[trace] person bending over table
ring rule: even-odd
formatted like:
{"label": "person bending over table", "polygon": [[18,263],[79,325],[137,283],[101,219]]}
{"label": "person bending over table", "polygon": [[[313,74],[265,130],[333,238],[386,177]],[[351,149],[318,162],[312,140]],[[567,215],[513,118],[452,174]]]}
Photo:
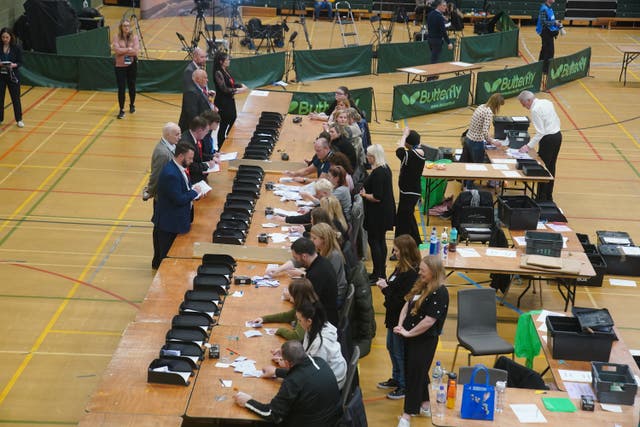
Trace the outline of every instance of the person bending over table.
{"label": "person bending over table", "polygon": [[394,333],[403,337],[405,344],[405,363],[406,391],[403,412],[397,427],[409,427],[412,415],[422,414],[426,416],[431,416],[429,390],[429,372],[448,311],[449,296],[445,283],[446,275],[442,258],[438,255],[423,257],[419,269],[419,278],[406,296],[404,305],[400,313],[397,326],[393,329]]}
{"label": "person bending over table", "polygon": [[338,166],[332,166],[329,170],[328,179],[321,178],[314,183],[315,194],[303,191],[300,192],[301,199],[313,202],[317,207],[322,199],[333,195],[340,203],[345,220],[349,221],[351,208],[351,195],[346,184],[346,174],[343,167]]}
{"label": "person bending over table", "polygon": [[319,357],[311,357],[305,351],[302,343],[298,341],[286,341],[281,348],[281,352],[284,364],[288,370],[277,394],[269,403],[262,403],[255,400],[248,393],[238,392],[233,398],[237,405],[245,407],[268,421],[284,427],[325,427],[335,425],[339,416],[338,411],[340,393],[334,373],[326,362]]}
{"label": "person bending over table", "polygon": [[[296,308],[296,316],[298,323],[302,326],[305,331],[303,342],[303,347],[306,353],[312,357],[318,357],[324,360],[330,367],[336,378],[339,389],[342,389],[346,380],[347,364],[341,351],[341,347],[338,341],[337,330],[335,326],[327,321],[325,312],[321,304],[316,304],[304,303]],[[287,367],[278,369],[274,366],[268,366],[263,368],[263,378],[281,378],[285,377],[288,371]],[[271,352],[274,356],[274,360],[281,361],[281,353],[277,350]]]}
{"label": "person bending over table", "polygon": [[315,172],[317,178],[325,177],[331,165],[330,161],[333,155],[328,138],[321,135],[314,141],[314,150],[315,154],[310,161],[304,161],[309,165],[295,171],[284,171],[285,176],[293,177],[295,182],[306,183],[310,182],[307,176]]}
{"label": "person bending over table", "polygon": [[[292,224],[300,224],[305,225],[303,229],[296,230],[302,232],[309,231],[312,225],[322,222],[328,223],[341,234],[341,239],[343,242],[348,240],[348,224],[342,212],[342,208],[339,201],[333,195],[320,199],[320,205],[309,212],[300,215],[284,217],[285,223]],[[276,215],[272,218],[281,218]]]}
{"label": "person bending over table", "polygon": [[[527,152],[531,149],[533,149],[539,144],[537,151],[539,156],[543,161],[547,169],[555,179],[556,173],[556,164],[562,141],[562,135],[560,126],[560,120],[551,101],[543,99],[538,99],[531,91],[523,91],[519,94],[518,99],[523,107],[531,111],[531,117],[536,133],[530,140],[529,143],[520,148],[520,152]],[[536,199],[538,201],[553,201],[553,196],[554,181],[538,184]]]}
{"label": "person bending over table", "polygon": [[248,87],[241,83],[237,83],[231,75],[229,70],[230,60],[229,54],[219,51],[214,58],[214,80],[216,93],[215,94],[214,104],[220,111],[221,119],[220,126],[218,130],[218,146],[221,148],[237,117],[237,113],[234,96],[247,91]]}
{"label": "person bending over table", "polygon": [[278,328],[275,334],[289,340],[295,340],[302,341],[304,337],[305,331],[302,327],[296,320],[296,308],[304,303],[319,304],[319,298],[315,292],[311,283],[307,278],[293,278],[288,287],[283,290],[283,299],[288,300],[293,303],[293,308],[287,311],[255,318],[252,322],[260,324],[271,323],[288,323],[292,325],[293,329],[284,327]]}
{"label": "person bending over table", "polygon": [[387,329],[386,345],[392,364],[392,376],[386,381],[378,383],[377,388],[393,390],[387,394],[387,398],[394,400],[404,398],[406,387],[404,364],[405,350],[404,337],[394,333],[393,328],[397,326],[400,313],[405,303],[404,299],[418,278],[418,273],[421,256],[415,241],[409,234],[399,235],[394,239],[392,252],[397,256],[398,262],[396,268],[387,281],[380,278],[376,284],[384,296],[384,305],[386,309],[385,318],[385,325]]}
{"label": "person bending over table", "polygon": [[342,307],[347,293],[347,281],[345,269],[345,259],[338,238],[338,234],[328,223],[320,223],[313,226],[310,231],[310,238],[313,242],[319,254],[329,260],[335,271],[337,279],[337,306],[339,310]]}

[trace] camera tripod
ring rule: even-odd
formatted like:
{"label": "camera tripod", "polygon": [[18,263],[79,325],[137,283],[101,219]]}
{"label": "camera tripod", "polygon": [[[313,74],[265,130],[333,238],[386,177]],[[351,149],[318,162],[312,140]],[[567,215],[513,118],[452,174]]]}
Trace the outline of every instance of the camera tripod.
{"label": "camera tripod", "polygon": [[131,8],[123,14],[123,20],[128,20],[132,25],[134,29],[135,33],[138,37],[141,49],[141,56],[142,56],[148,59],[149,58],[148,53],[141,29],[139,23],[139,21],[135,13],[135,6],[136,0],[132,0]]}
{"label": "camera tripod", "polygon": [[286,14],[288,16],[297,16],[298,20],[294,22],[298,24],[302,27],[302,29],[309,50],[312,50],[312,46],[306,24],[306,5],[304,1],[296,0],[292,0],[291,3],[290,13]]}
{"label": "camera tripod", "polygon": [[[213,12],[213,0],[211,2],[213,25],[209,26],[206,22],[205,13],[204,2],[196,2],[196,8],[191,12],[196,11],[196,19],[195,19],[189,51],[190,55],[199,45],[200,37],[203,36],[207,45],[207,52],[211,57],[216,53],[217,47],[215,43],[215,15]],[[212,30],[208,31],[210,27]]]}

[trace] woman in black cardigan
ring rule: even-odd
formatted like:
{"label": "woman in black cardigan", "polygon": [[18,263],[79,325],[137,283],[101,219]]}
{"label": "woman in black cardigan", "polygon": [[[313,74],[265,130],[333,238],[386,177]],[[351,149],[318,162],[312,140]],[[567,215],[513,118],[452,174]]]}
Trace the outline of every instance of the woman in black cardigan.
{"label": "woman in black cardigan", "polygon": [[22,49],[16,42],[15,37],[7,27],[0,29],[0,39],[2,43],[2,48],[0,51],[0,59],[1,63],[0,70],[0,108],[0,125],[4,120],[4,104],[6,89],[8,87],[13,107],[15,120],[18,127],[24,127],[24,123],[22,120],[22,112],[20,94],[20,83],[19,68],[22,64]]}
{"label": "woman in black cardigan", "polygon": [[364,188],[359,192],[364,202],[364,228],[367,232],[373,266],[373,272],[370,276],[370,281],[375,282],[380,278],[386,278],[386,265],[387,249],[385,235],[387,231],[393,229],[395,221],[395,202],[393,193],[392,172],[386,162],[382,146],[378,144],[367,147],[367,161],[372,167],[372,171],[364,182]]}
{"label": "woman in black cardigan", "polygon": [[234,96],[237,93],[244,93],[248,88],[243,84],[235,82],[228,69],[230,62],[230,56],[226,53],[222,52],[218,52],[214,59],[214,80],[216,93],[214,101],[214,105],[218,108],[221,119],[218,130],[218,148],[221,149],[227,135],[236,120],[237,114]]}

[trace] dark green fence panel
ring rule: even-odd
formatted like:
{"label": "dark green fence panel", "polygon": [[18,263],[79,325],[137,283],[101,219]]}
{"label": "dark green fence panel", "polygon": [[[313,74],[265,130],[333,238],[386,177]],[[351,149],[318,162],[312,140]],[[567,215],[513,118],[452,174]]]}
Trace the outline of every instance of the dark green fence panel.
{"label": "dark green fence panel", "polygon": [[495,93],[501,93],[505,98],[517,96],[522,90],[528,90],[535,93],[540,90],[542,78],[542,62],[535,63],[513,68],[491,71],[481,72],[477,74],[476,84],[475,101],[476,104],[481,104],[487,101],[490,96]]}
{"label": "dark green fence panel", "polygon": [[298,50],[294,51],[294,56],[296,76],[299,81],[304,81],[363,75],[367,75],[371,73],[372,45],[361,46],[335,49],[312,50],[304,51]]}
{"label": "dark green fence panel", "polygon": [[233,58],[230,65],[230,71],[236,81],[241,82],[249,87],[254,88],[272,84],[274,82],[282,80],[285,70],[285,52],[279,52],[279,53],[260,55],[242,58]]}
{"label": "dark green fence panel", "polygon": [[21,77],[23,85],[41,86],[50,87],[77,88],[78,82],[78,58],[45,53],[25,52],[23,65],[20,70]]}
{"label": "dark green fence panel", "polygon": [[518,46],[519,30],[515,30],[469,37],[464,37],[461,39],[460,52],[460,61],[473,63],[484,62],[506,57],[518,56]]}
{"label": "dark green fence panel", "polygon": [[546,87],[547,89],[587,76],[590,68],[591,49],[590,47],[574,54],[558,58],[551,59],[549,65],[549,72],[547,76]]}
{"label": "dark green fence panel", "polygon": [[[335,99],[335,92],[322,92],[318,93],[306,92],[294,92],[289,109],[290,114],[306,115],[312,112],[324,112]],[[371,121],[371,114],[373,94],[373,88],[368,88],[350,89],[350,94],[356,105],[366,116],[367,120]]]}
{"label": "dark green fence panel", "polygon": [[[411,42],[403,43],[381,44],[378,48],[378,55],[377,73],[384,73],[395,72],[397,68],[428,64],[431,62],[431,55],[428,42]],[[439,62],[448,62],[453,61],[453,50],[449,50],[445,47],[442,52]]]}
{"label": "dark green fence panel", "polygon": [[471,75],[467,74],[460,76],[415,84],[411,84],[394,86],[393,96],[392,119],[395,120],[427,114],[450,109],[468,106],[471,80]]}
{"label": "dark green fence panel", "polygon": [[107,57],[111,56],[110,48],[109,31],[109,27],[102,27],[87,31],[83,31],[78,33],[56,37],[56,50],[58,55],[75,56],[84,56]]}

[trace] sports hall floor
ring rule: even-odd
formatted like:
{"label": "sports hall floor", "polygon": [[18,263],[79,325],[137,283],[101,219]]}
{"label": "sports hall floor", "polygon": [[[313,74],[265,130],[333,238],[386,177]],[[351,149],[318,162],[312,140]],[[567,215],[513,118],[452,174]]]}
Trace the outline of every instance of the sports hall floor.
{"label": "sports hall floor", "polygon": [[[122,331],[134,317],[154,274],[151,268],[151,204],[142,202],[139,194],[147,181],[151,152],[166,121],[177,121],[180,109],[180,94],[139,93],[136,114],[116,121],[116,94],[41,87],[22,87],[25,129],[17,128],[7,99],[5,122],[0,129],[0,426],[49,426],[76,425],[119,341]],[[538,95],[553,101],[560,116],[564,138],[556,175],[555,200],[569,218],[572,229],[595,237],[595,229],[624,230],[640,241],[640,61],[630,65],[627,87],[617,81],[622,55],[615,46],[621,44],[640,44],[640,30],[614,30],[584,27],[567,27],[568,34],[555,42],[558,57],[592,46],[591,76]],[[288,90],[329,91],[342,84],[353,88],[374,86],[378,119],[371,123],[373,142],[385,145],[391,166],[396,172],[399,165],[392,152],[405,124],[421,133],[424,142],[431,145],[459,147],[459,134],[467,127],[472,108],[452,110],[395,123],[390,121],[392,85],[405,83],[405,75],[395,73],[289,85]],[[390,376],[390,365],[384,345],[383,307],[378,289],[372,288],[379,330],[371,354],[360,361],[361,380],[370,426],[395,426],[403,401],[389,401],[374,385]],[[609,308],[629,348],[640,349],[640,296],[637,288],[611,287],[606,279],[602,288],[579,288],[576,305]],[[140,22],[150,58],[182,59],[175,31],[190,35],[194,17],[190,16]],[[450,277],[452,305],[436,357],[449,367],[456,346],[456,290],[470,285],[456,273]],[[541,44],[532,26],[523,26],[520,36],[520,56],[482,64],[489,70],[535,62]],[[314,49],[340,46],[339,35],[329,22],[307,20]],[[500,334],[512,340],[518,313],[508,305],[498,307]],[[562,310],[561,298],[552,286],[543,287],[544,308]],[[107,6],[102,10],[113,29],[126,9]],[[526,114],[515,99],[508,99],[501,112],[509,116]],[[362,44],[373,35],[368,20],[358,22]],[[537,295],[526,295],[522,310],[540,308]],[[393,41],[408,41],[406,28],[396,25]],[[414,419],[413,426],[431,425],[427,419]],[[535,363],[539,372],[546,366],[540,356]],[[306,49],[301,33],[295,47]],[[475,358],[475,362],[493,363],[492,358]],[[517,285],[507,302],[514,305]],[[275,24],[278,18],[268,17],[262,22]],[[487,278],[483,275],[470,275],[476,282]],[[453,183],[447,191],[452,194],[459,190]],[[446,224],[437,218],[431,220],[440,227]]]}

